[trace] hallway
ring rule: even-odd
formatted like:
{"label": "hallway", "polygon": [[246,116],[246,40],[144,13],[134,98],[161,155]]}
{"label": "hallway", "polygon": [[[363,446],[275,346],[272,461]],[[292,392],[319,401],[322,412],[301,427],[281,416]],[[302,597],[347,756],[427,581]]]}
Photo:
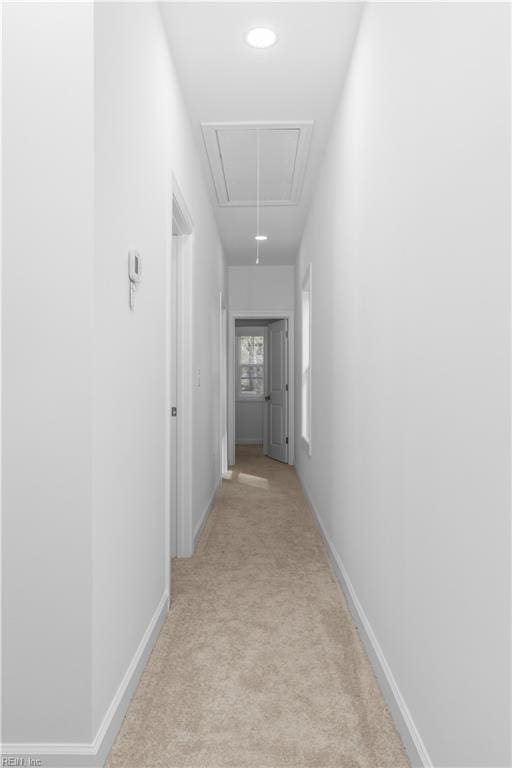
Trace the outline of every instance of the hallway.
{"label": "hallway", "polygon": [[511,76],[512,6],[511,2],[232,1],[62,2],[5,0],[1,9],[2,464],[1,765],[84,768],[512,768],[512,487]]}
{"label": "hallway", "polygon": [[249,767],[254,768],[308,767],[327,768],[405,768],[409,765],[330,566],[318,531],[293,468],[262,456],[257,446],[241,446],[237,452],[237,463],[225,479],[194,557],[173,561],[171,609],[109,759],[107,768]]}

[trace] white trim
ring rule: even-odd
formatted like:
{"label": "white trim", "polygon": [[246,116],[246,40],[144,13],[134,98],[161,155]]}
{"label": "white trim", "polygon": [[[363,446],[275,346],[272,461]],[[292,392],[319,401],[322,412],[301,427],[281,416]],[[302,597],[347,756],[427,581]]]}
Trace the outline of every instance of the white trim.
{"label": "white trim", "polygon": [[169,409],[171,405],[171,379],[170,375],[171,359],[171,300],[170,291],[172,275],[173,243],[172,231],[173,227],[173,207],[172,186],[173,180],[171,180],[171,220],[166,232],[165,291],[165,347],[164,351],[165,369],[165,398],[163,411],[164,417],[165,443],[165,456],[164,523],[164,582],[166,591],[169,595],[171,591],[170,579],[171,575],[171,426]]}
{"label": "white trim", "polygon": [[358,598],[347,571],[324,525],[320,515],[298,471],[297,473],[302,489],[325,544],[336,577],[345,596],[355,624],[368,655],[382,692],[413,768],[433,768],[433,763],[400,690],[369,620]]}
{"label": "white trim", "polygon": [[[0,551],[3,552],[3,526],[4,518],[3,513],[4,509],[3,504],[3,441],[0,441]],[[4,318],[3,311],[3,267],[4,263],[3,258],[3,206],[0,206],[0,317]],[[3,378],[4,372],[3,359],[3,334],[0,333],[0,434],[3,434]],[[3,689],[3,662],[4,658],[3,647],[3,632],[4,612],[0,609],[0,693]],[[3,167],[3,142],[0,142],[0,199],[3,199],[4,184]],[[4,40],[3,20],[4,14],[3,2],[0,2],[0,40]],[[4,115],[3,106],[3,93],[2,86],[0,86],[0,125],[4,125],[3,119]],[[4,71],[4,57],[0,55],[0,83],[4,83],[3,75]],[[0,743],[3,735],[3,716],[2,705],[0,702]]]}
{"label": "white trim", "polygon": [[[300,382],[301,384],[300,397],[301,431],[301,438],[307,449],[308,456],[312,456],[312,377],[312,341],[313,337],[312,330],[312,263],[310,262],[306,269],[302,283],[301,294],[301,374]],[[308,387],[308,401],[307,405],[308,415],[308,436],[306,437],[303,432],[302,414],[303,408],[302,398],[303,398],[304,377],[302,356],[303,344],[303,336],[304,332],[302,314],[303,309],[304,293],[308,293],[308,342],[309,346]]]}
{"label": "white trim", "polygon": [[176,206],[173,205],[172,212],[173,224],[176,225],[180,235],[189,235],[193,233],[194,227],[194,223],[180,187],[174,174],[172,174],[172,188],[173,202]]}
{"label": "white trim", "polygon": [[236,438],[236,445],[264,445],[264,441],[260,438],[256,437],[252,438]]}
{"label": "white trim", "polygon": [[[509,677],[508,681],[509,691],[509,759],[512,766],[512,644],[509,639]],[[508,587],[509,591],[509,634],[512,628],[512,569],[509,569]],[[509,125],[512,125],[512,76],[512,68],[509,62]],[[512,553],[512,508],[509,500],[509,537],[508,545],[509,549],[508,558]],[[509,408],[509,456],[512,457],[512,409]],[[509,403],[512,402],[512,355],[509,355]],[[512,499],[512,462],[509,461],[509,499]],[[509,40],[512,40],[512,6],[509,0]],[[512,296],[512,270],[509,266],[509,296]],[[509,195],[509,222],[512,222],[512,196]],[[512,153],[509,153],[509,178],[512,178]],[[509,265],[512,265],[512,240],[509,240]],[[509,301],[509,331],[512,335],[512,315]]]}
{"label": "white trim", "polygon": [[294,465],[295,433],[295,377],[294,358],[295,354],[294,343],[294,310],[280,310],[268,309],[266,310],[230,310],[228,328],[228,463],[233,466],[235,459],[235,378],[236,374],[235,357],[235,321],[246,319],[288,319],[288,408],[289,412],[288,417],[288,465]]}
{"label": "white trim", "polygon": [[194,535],[194,552],[197,547],[200,538],[209,516],[215,505],[216,497],[222,483],[222,479],[220,476],[219,479],[213,490],[209,500],[195,528]]}
{"label": "white trim", "polygon": [[[269,328],[268,324],[265,328],[265,339],[264,343],[265,353],[265,379],[264,384],[265,388],[265,392],[269,393],[270,389],[270,365],[268,365],[268,359],[269,341],[270,337],[269,332]],[[262,447],[264,455],[268,455],[269,449],[269,415],[264,405],[263,407],[263,434]],[[235,405],[235,414],[236,412],[236,403]],[[235,428],[236,430],[236,423]]]}
{"label": "white trim", "polygon": [[169,595],[166,591],[162,596],[108,709],[92,743],[6,743],[1,746],[2,756],[13,756],[18,757],[29,756],[39,758],[46,768],[101,768],[104,764],[121,724],[167,615],[169,604]]}
{"label": "white trim", "polygon": [[[177,403],[169,403],[170,383],[169,378],[170,370],[169,301],[169,290],[167,290],[166,331],[166,404],[165,408],[166,430],[166,535],[165,579],[170,591],[170,460],[170,406],[177,405],[177,533],[176,552],[177,556],[189,556],[193,554],[192,513],[191,500],[192,420],[192,268],[194,237],[193,230],[194,224],[177,180],[172,173],[171,184],[171,214],[172,230],[178,233],[181,241],[177,257],[178,306],[177,315],[178,322],[177,335]],[[168,261],[171,257],[172,242],[168,243]]]}
{"label": "white trim", "polygon": [[227,311],[222,290],[219,293],[219,402],[219,442],[220,474],[221,476],[228,470],[227,453]]}
{"label": "white trim", "polygon": [[178,366],[178,449],[179,453],[178,468],[178,533],[177,552],[178,556],[190,556],[193,552],[192,519],[192,493],[191,489],[192,467],[192,395],[193,391],[192,350],[192,260],[194,235],[190,235],[185,241],[181,250],[179,265],[179,286],[180,300],[178,349],[179,353]]}

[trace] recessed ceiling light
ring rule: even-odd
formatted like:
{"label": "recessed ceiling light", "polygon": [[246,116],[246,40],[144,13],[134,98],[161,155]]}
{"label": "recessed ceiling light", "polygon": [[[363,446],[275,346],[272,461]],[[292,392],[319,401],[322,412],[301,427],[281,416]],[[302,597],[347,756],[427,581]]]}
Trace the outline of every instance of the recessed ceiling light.
{"label": "recessed ceiling light", "polygon": [[261,27],[255,28],[248,31],[245,37],[247,44],[254,48],[263,49],[273,46],[277,41],[277,35],[275,31],[269,28]]}
{"label": "recessed ceiling light", "polygon": [[256,235],[255,238],[256,241],[265,241],[269,238],[265,235]]}

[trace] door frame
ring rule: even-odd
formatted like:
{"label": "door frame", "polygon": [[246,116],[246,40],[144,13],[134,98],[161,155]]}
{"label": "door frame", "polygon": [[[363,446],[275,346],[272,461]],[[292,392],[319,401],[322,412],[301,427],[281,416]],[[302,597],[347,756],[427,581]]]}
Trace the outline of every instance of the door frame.
{"label": "door frame", "polygon": [[229,465],[233,465],[235,461],[236,442],[235,427],[236,375],[235,322],[239,320],[258,319],[264,320],[271,319],[288,319],[288,383],[289,387],[288,396],[288,465],[294,465],[295,441],[295,380],[294,357],[294,310],[272,310],[266,309],[264,310],[230,310],[228,328],[229,332],[228,347],[228,459]]}
{"label": "door frame", "polygon": [[222,289],[219,293],[219,369],[220,373],[219,386],[219,419],[220,465],[220,472],[221,476],[227,472],[228,468],[228,405],[227,382],[228,369],[227,356],[227,309],[224,295]]}
{"label": "door frame", "polygon": [[[284,368],[284,382],[281,378],[281,392],[285,383],[289,381],[290,376],[289,367],[289,322],[285,317],[284,319],[274,320],[267,325],[267,343],[268,355],[271,361],[273,360],[274,351],[273,332],[273,325],[277,324],[285,329],[284,348],[284,353],[282,356],[281,364]],[[267,432],[266,436],[267,442],[265,453],[268,457],[279,461],[284,462],[284,458],[272,455],[271,448],[273,430],[272,425],[273,383],[273,363],[271,362],[269,366],[267,391],[270,398],[265,414],[265,420],[267,424]],[[289,437],[290,426],[289,385],[284,392],[284,411],[286,431],[283,433]],[[288,438],[288,445],[284,449],[286,457],[289,457],[290,449],[290,441]],[[282,335],[282,329],[278,333]]]}
{"label": "door frame", "polygon": [[[170,588],[171,542],[171,459],[171,406],[177,406],[176,465],[176,505],[177,527],[176,557],[185,557],[193,554],[192,509],[191,505],[192,391],[192,311],[192,262],[194,239],[194,224],[176,177],[171,176],[170,213],[166,266],[165,397],[165,552],[166,584]],[[171,294],[170,287],[173,240],[180,238],[176,256],[177,301],[176,361],[177,369],[177,397],[175,403],[170,403],[171,383],[170,371],[171,359]]]}

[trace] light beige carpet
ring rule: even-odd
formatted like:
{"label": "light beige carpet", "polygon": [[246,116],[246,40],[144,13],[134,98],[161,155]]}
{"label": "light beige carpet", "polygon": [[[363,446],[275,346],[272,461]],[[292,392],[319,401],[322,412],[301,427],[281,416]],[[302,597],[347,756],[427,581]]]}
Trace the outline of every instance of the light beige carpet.
{"label": "light beige carpet", "polygon": [[328,561],[323,545],[292,468],[263,457],[257,447],[247,446],[239,449],[231,479],[224,482],[194,558],[174,561],[172,575],[172,607],[106,765],[110,768],[221,768],[228,766],[235,768],[406,768],[409,764]]}

